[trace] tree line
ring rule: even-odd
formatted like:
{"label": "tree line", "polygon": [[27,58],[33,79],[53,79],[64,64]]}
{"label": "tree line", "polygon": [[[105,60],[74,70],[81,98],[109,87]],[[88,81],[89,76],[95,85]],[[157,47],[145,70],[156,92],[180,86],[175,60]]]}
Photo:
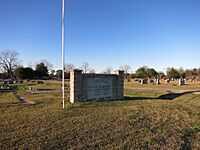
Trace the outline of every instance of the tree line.
{"label": "tree line", "polygon": [[[60,79],[62,78],[62,70],[58,70],[56,71],[52,69],[53,65],[46,60],[41,60],[40,62],[36,63],[34,67],[36,69],[33,69],[33,66],[25,67],[21,66],[19,58],[18,59],[19,53],[16,51],[15,51],[7,49],[0,52],[0,70],[1,68],[0,78],[5,78],[3,79],[9,78],[14,79],[12,78],[21,79],[53,79],[51,78]],[[150,68],[146,66],[141,67],[136,70],[135,73],[130,73],[131,69],[130,65],[124,65],[119,67],[119,69],[123,70],[125,74],[125,78],[127,79],[134,78],[167,78],[172,79],[172,78],[176,79],[181,78],[193,78],[200,77],[200,68],[189,69],[185,69],[181,68],[177,69],[172,67],[167,68],[166,75],[165,73],[160,71],[156,71],[154,68]],[[81,66],[77,68],[82,70],[83,70],[83,73],[95,73],[95,70],[89,66],[88,62],[83,62]],[[76,68],[73,64],[66,64],[65,67],[65,78],[69,78],[69,73],[70,69]],[[101,72],[105,74],[110,74],[113,72],[113,68],[111,66],[107,66],[105,70]]]}
{"label": "tree line", "polygon": [[48,73],[52,67],[52,63],[51,65],[47,60],[42,60],[34,66],[36,68],[34,69],[31,67],[23,67],[20,62],[19,57],[18,59],[19,54],[18,52],[13,50],[6,49],[0,52],[0,78],[7,79],[43,79],[48,78],[50,77],[52,73],[54,74],[54,72]]}
{"label": "tree line", "polygon": [[146,66],[142,67],[141,67],[135,72],[135,76],[139,78],[167,78],[172,79],[187,78],[191,78],[200,77],[200,68],[196,69],[198,68],[190,69],[183,69],[182,67],[178,69],[177,69],[173,67],[168,67],[166,73],[166,74],[163,72],[158,72],[154,69],[153,68],[149,68]]}

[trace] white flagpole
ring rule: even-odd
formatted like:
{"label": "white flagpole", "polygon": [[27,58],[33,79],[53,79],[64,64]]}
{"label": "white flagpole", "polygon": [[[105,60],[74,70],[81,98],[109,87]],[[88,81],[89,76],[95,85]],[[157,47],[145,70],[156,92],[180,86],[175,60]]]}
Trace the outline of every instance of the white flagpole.
{"label": "white flagpole", "polygon": [[65,0],[62,0],[62,96],[63,110],[65,107],[65,94],[64,96],[65,92],[65,76],[64,78],[65,72],[65,40],[64,42],[65,38],[65,34],[64,32],[65,26],[64,22],[65,20],[65,16],[64,12],[65,14],[65,10],[64,3],[65,5]]}

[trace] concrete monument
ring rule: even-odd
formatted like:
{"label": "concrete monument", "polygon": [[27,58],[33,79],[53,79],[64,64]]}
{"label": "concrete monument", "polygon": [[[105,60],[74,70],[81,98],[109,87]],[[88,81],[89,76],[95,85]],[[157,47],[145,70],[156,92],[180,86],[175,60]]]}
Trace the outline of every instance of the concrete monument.
{"label": "concrete monument", "polygon": [[71,103],[87,101],[97,101],[106,100],[119,99],[123,99],[124,97],[124,72],[119,70],[120,71],[116,71],[116,74],[84,74],[83,75],[82,70],[75,69],[70,71],[70,101]]}

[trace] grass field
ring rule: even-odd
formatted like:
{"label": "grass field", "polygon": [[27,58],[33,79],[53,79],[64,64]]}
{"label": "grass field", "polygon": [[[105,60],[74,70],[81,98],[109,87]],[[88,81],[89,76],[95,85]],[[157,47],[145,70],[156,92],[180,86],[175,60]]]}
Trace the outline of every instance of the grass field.
{"label": "grass field", "polygon": [[[75,149],[79,149],[83,150],[88,149],[92,150],[97,149],[154,149],[200,149],[200,95],[190,94],[182,94],[174,96],[170,101],[164,98],[166,94],[161,91],[156,91],[125,89],[126,98],[123,100],[104,102],[88,102],[72,104],[67,103],[65,111],[61,109],[61,93],[48,93],[32,94],[25,91],[29,86],[25,84],[18,87],[17,93],[0,93],[0,149]],[[25,97],[29,100],[35,102],[35,105],[23,105],[19,103],[16,95],[20,95]],[[55,89],[60,89],[60,83],[52,81],[40,86]],[[161,88],[168,88],[185,89],[187,88],[170,85],[160,85]],[[200,89],[198,84],[186,85],[192,87],[188,89]],[[138,85],[144,88],[155,87],[155,85]],[[127,85],[125,86],[133,87],[138,84]],[[36,87],[39,85],[31,85]],[[67,98],[70,95],[66,94]]]}

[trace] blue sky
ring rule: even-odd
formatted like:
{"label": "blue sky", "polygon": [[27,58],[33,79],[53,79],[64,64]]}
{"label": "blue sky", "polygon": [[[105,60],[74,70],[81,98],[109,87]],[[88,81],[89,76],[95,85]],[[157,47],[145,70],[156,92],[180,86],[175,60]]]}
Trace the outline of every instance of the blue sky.
{"label": "blue sky", "polygon": [[[155,69],[164,71],[168,67],[180,67],[189,68],[200,67],[200,8],[200,0],[66,0],[66,22],[66,62],[74,64],[77,68],[83,62],[88,62],[92,68],[99,72],[105,69],[109,65],[115,68],[128,63],[134,70],[141,66],[146,65]],[[43,59],[47,59],[53,64],[55,69],[61,68],[61,0],[0,0],[0,50],[8,48],[20,52],[20,58],[25,66],[32,62],[33,63]]]}

